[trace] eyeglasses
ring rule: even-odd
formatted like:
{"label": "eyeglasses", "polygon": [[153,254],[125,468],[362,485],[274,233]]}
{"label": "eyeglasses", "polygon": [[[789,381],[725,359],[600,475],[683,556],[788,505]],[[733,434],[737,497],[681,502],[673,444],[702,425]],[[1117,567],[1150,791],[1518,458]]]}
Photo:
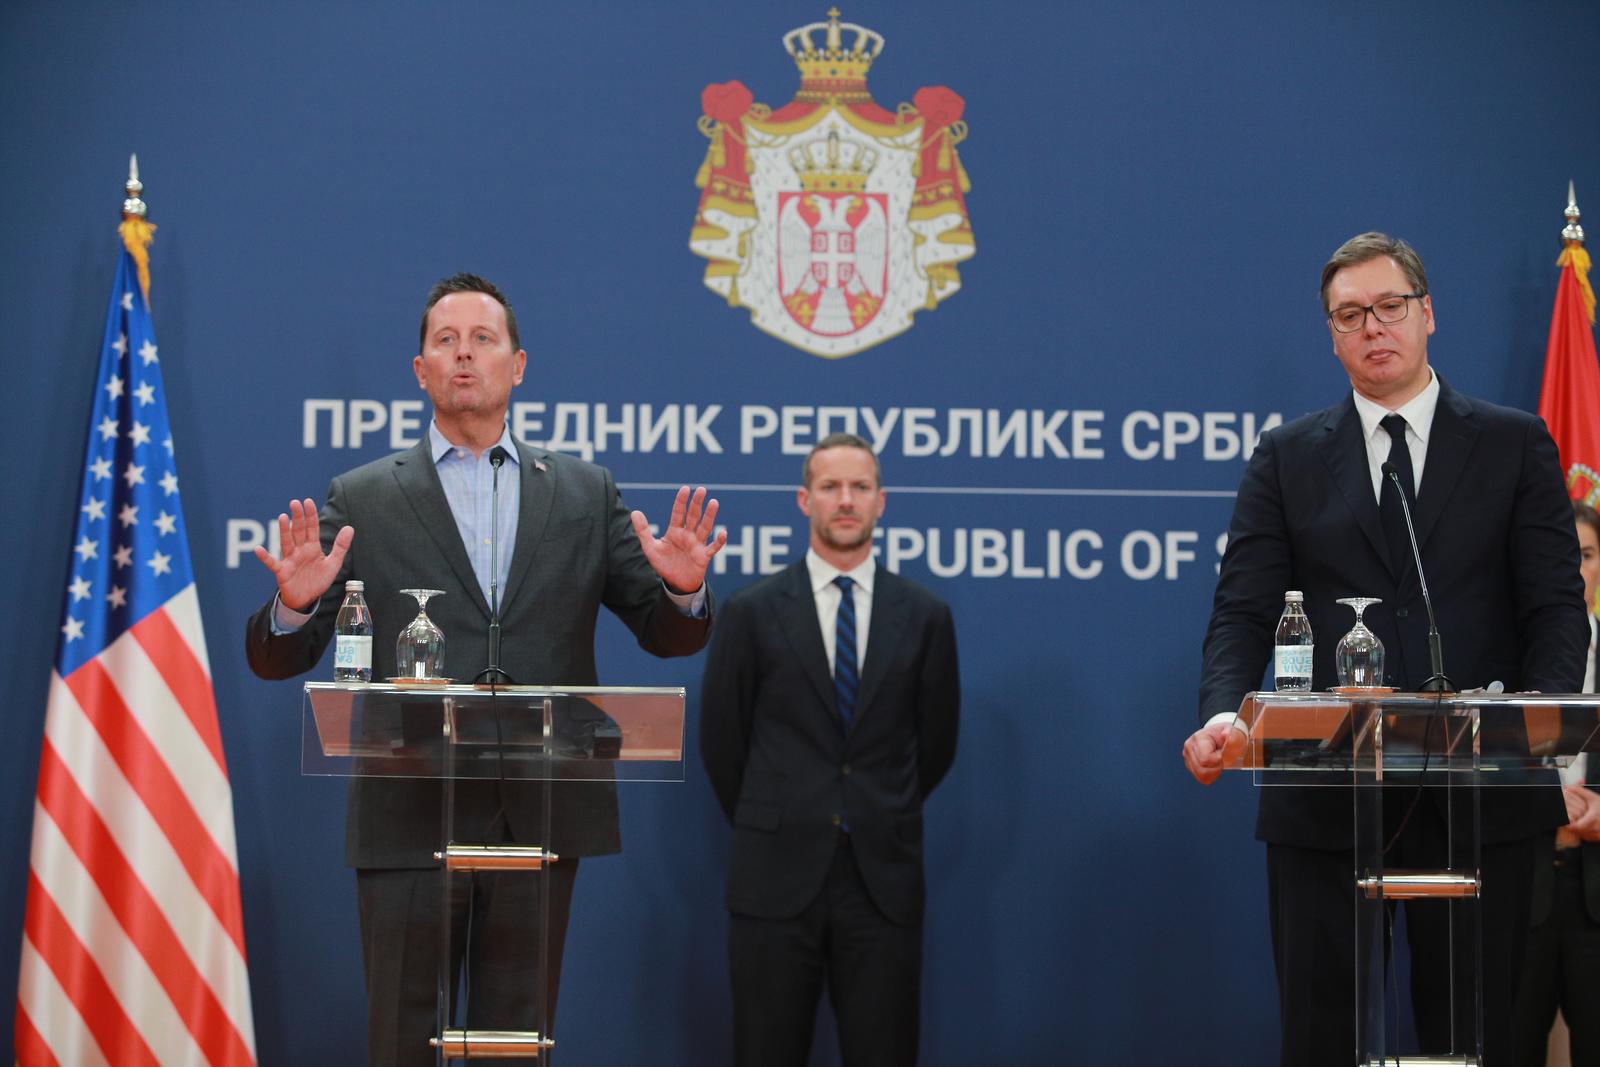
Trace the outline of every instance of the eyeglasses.
{"label": "eyeglasses", "polygon": [[1380,323],[1391,324],[1404,320],[1407,316],[1410,299],[1423,299],[1426,293],[1412,293],[1387,297],[1372,305],[1362,306],[1340,306],[1327,314],[1335,330],[1342,333],[1356,332],[1364,327],[1368,312]]}

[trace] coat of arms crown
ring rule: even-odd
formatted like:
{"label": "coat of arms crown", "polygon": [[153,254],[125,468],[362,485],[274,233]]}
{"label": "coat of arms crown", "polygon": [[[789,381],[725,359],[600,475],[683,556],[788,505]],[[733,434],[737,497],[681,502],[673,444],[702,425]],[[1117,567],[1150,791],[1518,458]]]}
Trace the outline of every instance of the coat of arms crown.
{"label": "coat of arms crown", "polygon": [[788,153],[789,162],[800,180],[802,189],[809,192],[859,192],[865,189],[868,177],[877,163],[878,155],[876,149],[851,141],[841,141],[837,132],[831,129],[827,135],[792,146]]}
{"label": "coat of arms crown", "polygon": [[[815,22],[789,31],[783,38],[784,46],[796,63],[801,75],[801,90],[796,99],[861,100],[871,100],[866,88],[867,71],[881,53],[885,42],[881,34],[855,23],[841,23],[838,8],[831,8],[826,22]],[[847,48],[844,41],[847,32],[855,36]],[[822,34],[820,48],[815,34]]]}

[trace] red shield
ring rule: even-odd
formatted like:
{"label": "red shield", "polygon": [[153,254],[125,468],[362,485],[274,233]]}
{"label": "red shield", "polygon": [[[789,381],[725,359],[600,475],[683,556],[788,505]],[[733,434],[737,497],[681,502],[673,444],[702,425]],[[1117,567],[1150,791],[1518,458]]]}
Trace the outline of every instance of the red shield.
{"label": "red shield", "polygon": [[780,191],[777,216],[778,286],[789,317],[810,332],[831,338],[855,333],[871,321],[881,307],[888,284],[888,199],[885,193],[857,192],[835,193]]}

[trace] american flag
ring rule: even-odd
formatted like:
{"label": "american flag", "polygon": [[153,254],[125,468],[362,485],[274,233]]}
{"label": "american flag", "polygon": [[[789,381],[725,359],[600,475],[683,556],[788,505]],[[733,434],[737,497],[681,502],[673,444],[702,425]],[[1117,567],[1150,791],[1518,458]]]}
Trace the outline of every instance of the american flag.
{"label": "american flag", "polygon": [[[17,1060],[21,1067],[112,1065],[244,1065],[256,1062],[231,798],[183,517],[155,338],[134,258],[122,252],[107,315],[43,740],[34,816],[15,1031]],[[130,236],[128,246],[143,255],[144,245]]]}

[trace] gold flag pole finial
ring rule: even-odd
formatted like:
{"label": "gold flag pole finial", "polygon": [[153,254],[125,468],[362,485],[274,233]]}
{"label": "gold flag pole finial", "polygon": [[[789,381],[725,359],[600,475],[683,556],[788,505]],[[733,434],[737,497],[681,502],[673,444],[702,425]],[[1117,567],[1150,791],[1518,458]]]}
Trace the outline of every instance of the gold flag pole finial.
{"label": "gold flag pole finial", "polygon": [[1588,274],[1591,264],[1590,256],[1584,246],[1584,232],[1579,222],[1580,212],[1576,203],[1574,183],[1569,179],[1568,203],[1564,213],[1566,224],[1562,231],[1563,249],[1557,261],[1558,265],[1564,268],[1571,266],[1579,290],[1580,298],[1586,316],[1591,324],[1595,322],[1596,312],[1596,295]]}
{"label": "gold flag pole finial", "polygon": [[140,196],[144,188],[139,178],[136,153],[130,155],[129,176],[125,185],[126,196],[122,209],[123,220],[119,228],[125,247],[137,266],[143,295],[148,306],[150,285],[149,262],[149,249],[156,226],[147,220],[147,206]]}

